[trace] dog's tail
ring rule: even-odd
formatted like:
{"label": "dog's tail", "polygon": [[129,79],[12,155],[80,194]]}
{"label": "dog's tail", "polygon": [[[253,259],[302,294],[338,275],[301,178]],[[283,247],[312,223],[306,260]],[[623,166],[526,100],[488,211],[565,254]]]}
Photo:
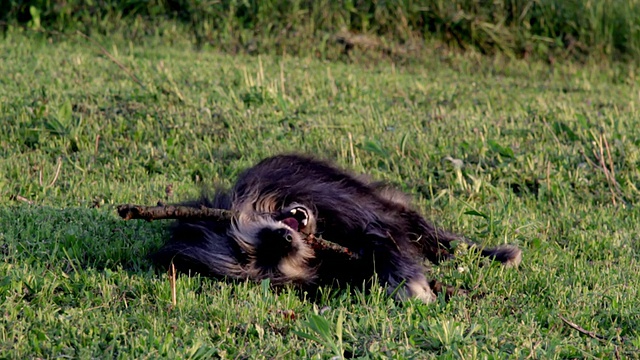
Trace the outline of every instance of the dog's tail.
{"label": "dog's tail", "polygon": [[[502,245],[497,247],[485,249],[481,249],[481,254],[486,257],[502,263],[506,266],[510,266],[515,267],[521,263],[522,259],[522,250],[516,246],[512,245]],[[477,248],[479,246],[474,244]]]}
{"label": "dog's tail", "polygon": [[481,255],[508,266],[518,266],[522,260],[522,250],[514,245],[502,245],[491,248],[485,248],[469,239],[465,237],[436,227],[416,213],[410,213],[412,224],[417,225],[416,231],[421,234],[418,244],[423,255],[429,260],[434,263],[453,258],[453,247],[455,243],[464,243],[472,249],[479,251]]}
{"label": "dog's tail", "polygon": [[506,266],[517,266],[521,263],[522,257],[522,251],[517,247],[513,245],[504,245],[491,248],[484,248],[467,238],[458,234],[439,228],[424,218],[422,214],[410,208],[410,201],[405,194],[398,191],[383,183],[371,183],[370,185],[378,196],[382,199],[387,201],[389,207],[393,207],[401,213],[402,220],[411,233],[419,235],[414,244],[419,252],[432,263],[436,264],[441,261],[453,258],[453,244],[461,242],[467,244],[468,246],[481,252],[481,255],[502,263]]}
{"label": "dog's tail", "polygon": [[[516,267],[522,262],[522,250],[515,245],[507,244],[494,247],[486,248],[479,244],[465,237],[450,233],[441,231],[439,231],[440,235],[438,239],[440,247],[446,247],[452,258],[453,256],[453,251],[452,246],[454,242],[464,243],[473,251],[478,251],[483,256],[495,261],[499,262],[508,267]],[[446,235],[442,236],[444,232]]]}

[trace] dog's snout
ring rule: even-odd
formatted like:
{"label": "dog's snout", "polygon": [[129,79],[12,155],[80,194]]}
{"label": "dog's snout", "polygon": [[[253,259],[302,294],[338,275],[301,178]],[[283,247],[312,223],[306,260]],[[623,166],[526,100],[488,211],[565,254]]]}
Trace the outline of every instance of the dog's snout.
{"label": "dog's snout", "polygon": [[293,236],[289,230],[287,229],[281,228],[283,229],[277,229],[275,232],[275,234],[288,242],[292,242],[293,240]]}

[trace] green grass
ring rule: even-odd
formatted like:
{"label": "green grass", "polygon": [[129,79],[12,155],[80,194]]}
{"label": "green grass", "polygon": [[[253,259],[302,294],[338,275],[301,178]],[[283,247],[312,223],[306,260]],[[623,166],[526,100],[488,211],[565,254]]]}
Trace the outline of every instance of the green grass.
{"label": "green grass", "polygon": [[[122,358],[328,358],[339,355],[367,358],[615,358],[638,358],[640,345],[639,210],[635,206],[640,198],[640,116],[637,71],[624,67],[543,66],[537,63],[436,55],[422,63],[400,67],[386,63],[350,65],[307,58],[232,56],[210,51],[197,52],[186,42],[147,37],[145,45],[116,38],[98,40],[107,51],[137,77],[142,86],[91,43],[80,38],[46,41],[10,33],[0,44],[0,350],[1,358],[105,357]],[[524,262],[518,270],[489,265],[469,253],[432,269],[429,277],[484,293],[481,299],[458,298],[426,305],[413,302],[395,303],[378,287],[369,294],[324,292],[316,304],[288,289],[277,294],[265,284],[230,283],[180,276],[177,282],[177,307],[172,307],[168,275],[156,272],[144,256],[165,238],[165,222],[124,222],[116,217],[115,205],[123,203],[153,204],[159,200],[177,201],[197,194],[202,183],[229,185],[240,171],[263,157],[284,151],[318,154],[352,170],[394,182],[415,196],[417,206],[437,223],[470,236],[483,244],[516,243],[524,249]],[[594,340],[562,323],[561,316],[605,338]],[[174,187],[172,197],[164,192],[169,183]],[[17,195],[34,203],[13,200]]]}

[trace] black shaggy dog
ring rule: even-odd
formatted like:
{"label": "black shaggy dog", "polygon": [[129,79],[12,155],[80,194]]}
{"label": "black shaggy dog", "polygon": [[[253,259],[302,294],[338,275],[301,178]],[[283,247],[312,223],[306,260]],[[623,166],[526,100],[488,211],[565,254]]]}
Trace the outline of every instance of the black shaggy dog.
{"label": "black shaggy dog", "polygon": [[[306,287],[337,283],[359,285],[377,275],[380,282],[399,298],[414,297],[430,303],[436,297],[425,277],[424,258],[434,263],[452,257],[452,241],[470,242],[462,237],[435,227],[410,206],[408,198],[402,193],[382,183],[368,182],[317,159],[295,155],[281,155],[265,159],[242,174],[229,192],[218,192],[210,199],[205,197],[186,205],[234,210],[238,214],[231,219],[216,221],[177,221],[172,228],[171,239],[153,257],[156,264],[167,267],[171,262],[182,272],[198,272],[206,276],[258,280],[269,278],[274,285],[296,284]],[[521,252],[517,247],[507,245],[480,251],[484,255],[508,265],[517,265],[521,260]],[[305,239],[310,236],[320,237],[347,248],[358,256],[350,257],[330,249],[314,249]]]}

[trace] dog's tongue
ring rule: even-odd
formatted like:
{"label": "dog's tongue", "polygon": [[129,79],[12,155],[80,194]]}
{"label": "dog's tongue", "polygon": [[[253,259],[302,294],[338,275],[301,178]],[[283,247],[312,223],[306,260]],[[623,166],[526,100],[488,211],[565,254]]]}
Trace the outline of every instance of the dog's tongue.
{"label": "dog's tongue", "polygon": [[293,229],[297,231],[299,228],[299,224],[297,220],[293,217],[289,217],[282,220],[281,221],[288,226]]}

